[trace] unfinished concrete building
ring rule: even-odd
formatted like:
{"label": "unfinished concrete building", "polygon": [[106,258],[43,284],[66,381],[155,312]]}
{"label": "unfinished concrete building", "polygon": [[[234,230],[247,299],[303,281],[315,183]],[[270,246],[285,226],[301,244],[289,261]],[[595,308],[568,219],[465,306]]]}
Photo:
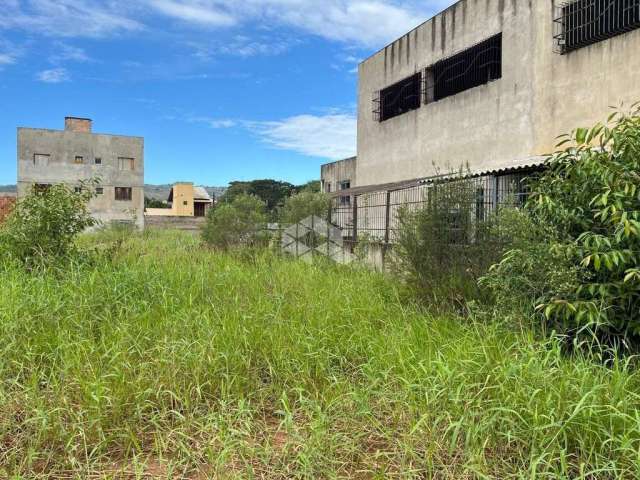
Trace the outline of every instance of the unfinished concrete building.
{"label": "unfinished concrete building", "polygon": [[623,104],[629,107],[640,98],[640,0],[542,0],[530,1],[508,0],[461,0],[364,61],[359,66],[357,163],[355,186],[400,182],[443,174],[463,168],[475,173],[500,172],[539,164],[541,158],[555,150],[558,135],[605,120],[611,112],[610,106]]}
{"label": "unfinished concrete building", "polygon": [[80,189],[80,182],[95,178],[100,178],[100,184],[96,189],[96,196],[91,201],[89,207],[95,218],[104,224],[117,223],[133,223],[139,228],[144,228],[144,139],[139,137],[92,133],[92,120],[83,118],[66,117],[64,130],[58,130],[27,128],[17,128],[18,198],[25,196],[35,185],[44,188],[53,184],[63,184]]}
{"label": "unfinished concrete building", "polygon": [[[406,204],[418,206],[428,193],[430,185],[461,172],[477,181],[476,211],[479,219],[507,200],[522,203],[527,197],[526,183],[521,180],[540,167],[548,154],[555,152],[558,135],[608,119],[611,105],[629,107],[640,98],[640,0],[535,0],[461,0],[359,64],[357,159],[351,166],[350,189],[338,192],[332,189],[336,208],[333,219],[355,241],[359,232],[365,232],[387,243],[392,241],[398,207]],[[335,183],[336,162],[322,166],[323,185]],[[351,205],[344,205],[341,198],[350,195]]]}

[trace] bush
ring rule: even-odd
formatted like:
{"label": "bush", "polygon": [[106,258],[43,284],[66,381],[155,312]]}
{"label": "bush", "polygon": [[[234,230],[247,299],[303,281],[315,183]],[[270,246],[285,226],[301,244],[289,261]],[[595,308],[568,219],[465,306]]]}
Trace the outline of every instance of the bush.
{"label": "bush", "polygon": [[394,263],[393,267],[419,295],[433,301],[465,307],[466,301],[483,298],[483,291],[477,285],[478,278],[488,270],[489,266],[500,258],[502,252],[500,239],[495,236],[490,221],[479,218],[476,211],[477,193],[476,186],[472,180],[460,179],[446,183],[435,184],[428,189],[423,207],[415,211],[403,206],[398,213],[399,227],[397,231],[393,257]]}
{"label": "bush", "polygon": [[265,212],[266,204],[256,196],[244,194],[239,194],[231,202],[222,204],[213,209],[209,210],[202,236],[206,243],[217,248],[226,249],[236,246],[252,247],[265,245],[268,240],[268,236],[265,231],[265,225],[268,219]]}
{"label": "bush", "polygon": [[30,267],[41,265],[49,265],[78,257],[79,253],[76,243],[77,236],[88,228],[99,224],[91,215],[88,208],[88,202],[94,195],[94,187],[97,183],[97,179],[82,184],[81,191],[77,192],[64,185],[53,185],[43,190],[34,188],[26,197],[20,200],[0,230],[0,250],[4,259],[11,259]]}
{"label": "bush", "polygon": [[598,124],[590,129],[578,129],[560,143],[572,142],[570,146],[551,157],[546,171],[533,186],[534,193],[526,206],[531,225],[538,231],[542,228],[553,229],[553,236],[540,236],[538,250],[548,249],[561,268],[573,272],[566,278],[570,281],[555,284],[553,267],[531,274],[529,262],[522,262],[522,255],[535,256],[535,248],[510,250],[494,271],[494,276],[504,276],[503,295],[508,295],[508,284],[529,283],[535,291],[544,291],[537,308],[553,327],[571,335],[583,332],[595,333],[600,340],[616,344],[640,335],[640,215],[640,109],[629,115],[616,113],[611,116],[608,125]]}
{"label": "bush", "polygon": [[320,192],[315,192],[309,188],[286,199],[283,207],[280,213],[280,221],[284,224],[295,224],[312,215],[315,215],[326,220],[331,203],[331,199],[327,194]]}

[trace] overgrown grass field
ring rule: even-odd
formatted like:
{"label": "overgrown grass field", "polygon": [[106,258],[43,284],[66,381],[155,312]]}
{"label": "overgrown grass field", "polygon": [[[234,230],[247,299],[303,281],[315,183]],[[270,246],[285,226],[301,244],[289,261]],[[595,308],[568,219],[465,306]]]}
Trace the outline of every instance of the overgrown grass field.
{"label": "overgrown grass field", "polygon": [[[603,362],[583,354],[566,355],[556,340],[538,340],[530,328],[500,319],[473,319],[431,314],[413,304],[392,278],[356,268],[305,264],[264,254],[229,255],[205,249],[194,236],[176,233],[155,233],[128,237],[111,259],[63,272],[29,273],[16,267],[0,270],[0,478],[269,478],[286,478],[587,479],[638,478],[640,474],[640,378],[631,359]],[[88,242],[105,243],[109,238],[95,237]]]}

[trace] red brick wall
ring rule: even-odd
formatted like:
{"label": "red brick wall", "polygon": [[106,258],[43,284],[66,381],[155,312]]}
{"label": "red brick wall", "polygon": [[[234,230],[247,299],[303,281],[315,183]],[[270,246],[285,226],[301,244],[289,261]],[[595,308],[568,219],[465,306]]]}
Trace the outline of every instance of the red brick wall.
{"label": "red brick wall", "polygon": [[16,199],[13,197],[0,197],[0,223],[2,223],[5,218],[10,212],[15,204]]}

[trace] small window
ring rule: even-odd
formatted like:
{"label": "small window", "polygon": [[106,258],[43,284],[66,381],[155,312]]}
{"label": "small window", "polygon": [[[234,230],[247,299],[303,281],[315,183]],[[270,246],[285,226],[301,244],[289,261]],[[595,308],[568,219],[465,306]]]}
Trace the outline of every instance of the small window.
{"label": "small window", "polygon": [[188,201],[183,201],[183,205],[186,206],[188,205]]}
{"label": "small window", "polygon": [[94,164],[97,165],[102,165],[102,159],[100,157],[96,157],[94,161]]}
{"label": "small window", "polygon": [[77,186],[79,187],[74,187],[74,192],[78,194],[83,192],[82,187]]}
{"label": "small window", "polygon": [[104,191],[103,187],[96,187],[95,191],[96,195],[103,195]]}
{"label": "small window", "polygon": [[51,186],[50,184],[46,184],[38,183],[33,185],[33,191],[36,193],[44,193],[49,190],[49,189]]}
{"label": "small window", "polygon": [[48,166],[49,164],[50,159],[50,155],[48,154],[34,154],[33,161],[34,165],[37,166]]}
{"label": "small window", "polygon": [[132,158],[124,157],[120,157],[118,158],[119,170],[131,171],[134,170],[134,159]]}
{"label": "small window", "polygon": [[329,182],[328,181],[325,185],[325,192],[327,193],[331,193],[331,183]]}
{"label": "small window", "polygon": [[350,180],[345,180],[340,182],[340,190],[345,190],[350,188]]}
{"label": "small window", "polygon": [[131,201],[132,199],[132,188],[130,187],[115,187],[115,200],[120,201]]}
{"label": "small window", "polygon": [[379,121],[384,121],[419,108],[421,104],[422,86],[422,73],[419,72],[414,75],[384,89],[380,93],[378,109],[379,117]]}
{"label": "small window", "polygon": [[84,163],[84,159],[83,156],[75,156],[74,163],[77,164],[82,164]]}
{"label": "small window", "polygon": [[340,199],[340,205],[343,206],[350,206],[351,204],[351,197],[347,195],[348,196],[341,196]]}

